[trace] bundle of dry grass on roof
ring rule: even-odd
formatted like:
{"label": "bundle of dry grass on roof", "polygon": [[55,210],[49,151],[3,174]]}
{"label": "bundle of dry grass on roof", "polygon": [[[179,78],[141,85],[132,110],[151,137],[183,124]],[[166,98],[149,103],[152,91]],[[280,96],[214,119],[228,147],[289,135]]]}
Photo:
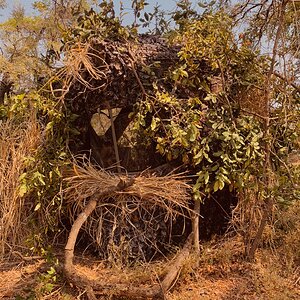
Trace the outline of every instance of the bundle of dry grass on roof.
{"label": "bundle of dry grass on roof", "polygon": [[[170,174],[161,178],[149,172],[135,176],[133,185],[124,190],[108,194],[98,200],[97,208],[85,223],[84,231],[88,234],[81,238],[86,239],[84,243],[87,247],[92,246],[98,250],[101,257],[116,262],[127,262],[133,259],[149,261],[157,254],[162,253],[170,248],[172,229],[173,223],[180,217],[189,217],[190,186],[184,174]],[[65,198],[68,202],[71,218],[75,218],[83,209],[91,197],[110,187],[118,185],[120,179],[127,180],[130,176],[113,174],[103,169],[98,169],[89,162],[79,163],[75,161],[73,167],[66,175],[65,180],[67,186],[64,191]]]}

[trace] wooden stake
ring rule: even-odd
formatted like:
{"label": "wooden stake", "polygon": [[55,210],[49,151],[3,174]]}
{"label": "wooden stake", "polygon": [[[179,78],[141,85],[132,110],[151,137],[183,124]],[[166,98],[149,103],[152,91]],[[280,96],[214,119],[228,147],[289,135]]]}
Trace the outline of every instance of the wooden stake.
{"label": "wooden stake", "polygon": [[117,142],[116,134],[115,129],[113,117],[112,110],[110,107],[108,109],[111,122],[112,135],[114,148],[115,155],[117,167],[117,171],[120,175],[121,171],[120,159],[119,152]]}
{"label": "wooden stake", "polygon": [[192,221],[193,233],[193,239],[194,249],[197,254],[200,252],[199,237],[199,225],[200,207],[200,202],[199,200],[195,200],[193,213],[194,213]]}

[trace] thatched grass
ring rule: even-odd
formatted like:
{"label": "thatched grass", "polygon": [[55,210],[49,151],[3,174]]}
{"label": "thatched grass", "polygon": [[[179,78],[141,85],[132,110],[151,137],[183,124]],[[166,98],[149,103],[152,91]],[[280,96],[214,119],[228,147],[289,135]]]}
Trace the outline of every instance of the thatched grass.
{"label": "thatched grass", "polygon": [[41,132],[35,117],[31,116],[23,122],[17,124],[9,119],[5,121],[0,121],[0,257],[4,255],[5,250],[14,246],[21,242],[24,237],[26,229],[25,223],[26,223],[28,207],[26,207],[26,197],[21,197],[19,193],[20,175],[24,173],[26,167],[25,158],[33,155],[40,144],[41,140]]}
{"label": "thatched grass", "polygon": [[[134,184],[121,192],[114,192],[98,200],[98,206],[92,216],[86,223],[85,230],[92,239],[92,243],[105,256],[113,261],[126,261],[131,258],[148,260],[158,252],[163,244],[168,247],[171,237],[172,224],[179,215],[190,217],[189,202],[191,198],[189,185],[183,174],[179,175],[173,174],[161,177],[144,173],[135,177]],[[89,198],[104,190],[117,185],[121,178],[126,179],[128,175],[118,175],[110,173],[103,169],[97,169],[88,162],[81,165],[74,161],[74,167],[66,175],[65,181],[67,186],[64,191],[65,200],[69,203],[70,215],[74,217],[80,213]]]}
{"label": "thatched grass", "polygon": [[[71,46],[66,50],[66,54],[63,62],[64,66],[49,82],[50,84],[51,91],[54,96],[58,94],[59,98],[63,99],[65,95],[69,90],[72,84],[79,82],[81,85],[90,90],[95,90],[103,88],[104,86],[108,84],[107,79],[107,73],[109,73],[109,66],[103,58],[103,54],[94,49],[90,43],[81,43],[79,42]],[[63,84],[61,89],[53,89],[51,82],[56,82],[57,79],[62,80]],[[97,79],[97,86],[93,86],[90,82]],[[98,82],[101,81],[101,84]]]}

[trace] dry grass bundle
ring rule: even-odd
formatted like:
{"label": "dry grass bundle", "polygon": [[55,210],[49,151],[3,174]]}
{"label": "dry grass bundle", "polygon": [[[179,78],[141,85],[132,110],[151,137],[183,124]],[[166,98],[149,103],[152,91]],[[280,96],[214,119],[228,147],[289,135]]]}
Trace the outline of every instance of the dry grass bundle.
{"label": "dry grass bundle", "polygon": [[[103,55],[96,50],[88,43],[83,44],[79,42],[70,47],[66,52],[66,56],[64,62],[64,67],[56,75],[56,77],[63,80],[62,97],[68,92],[70,87],[74,82],[78,82],[90,90],[100,89],[107,84],[107,78],[106,73],[108,73],[109,67],[108,65],[102,57]],[[94,86],[89,82],[93,80],[97,80],[98,85]],[[55,94],[53,89],[52,91],[54,95]]]}
{"label": "dry grass bundle", "polygon": [[230,223],[229,231],[232,230],[242,236],[243,238],[246,249],[246,253],[248,251],[252,241],[257,231],[262,217],[263,203],[260,196],[258,186],[256,189],[252,189],[246,190],[242,193],[239,194],[239,198],[238,202],[236,206],[232,212],[232,217]]}
{"label": "dry grass bundle", "polygon": [[24,173],[26,165],[25,164],[25,158],[33,155],[41,141],[41,132],[35,117],[31,116],[28,119],[19,124],[15,123],[9,119],[0,123],[0,256],[3,256],[7,244],[9,246],[15,245],[21,242],[25,235],[26,227],[25,225],[27,216],[25,202],[26,198],[20,197],[19,193],[20,175]]}
{"label": "dry grass bundle", "polygon": [[[160,248],[168,247],[171,237],[172,225],[179,216],[186,216],[190,211],[188,204],[190,200],[190,186],[182,174],[180,175],[171,174],[163,177],[159,177],[145,173],[136,176],[133,185],[122,191],[106,195],[103,199],[99,199],[97,208],[90,218],[86,223],[85,230],[92,239],[92,243],[99,250],[101,255],[111,260],[124,262],[131,258],[149,260],[158,252],[162,252]],[[75,162],[73,170],[64,178],[68,186],[64,191],[65,197],[72,207],[71,216],[74,217],[81,212],[88,198],[119,183],[120,177],[125,180],[129,176],[112,174],[102,169],[98,170],[89,163],[85,163],[81,166]]]}

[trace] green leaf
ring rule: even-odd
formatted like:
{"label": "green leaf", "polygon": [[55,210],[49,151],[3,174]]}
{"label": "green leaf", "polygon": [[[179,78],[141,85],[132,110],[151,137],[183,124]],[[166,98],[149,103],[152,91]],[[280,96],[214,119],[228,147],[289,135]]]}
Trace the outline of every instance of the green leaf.
{"label": "green leaf", "polygon": [[24,183],[20,185],[19,190],[18,196],[19,195],[21,197],[22,197],[26,194],[28,190],[27,188],[27,184],[25,183]]}
{"label": "green leaf", "polygon": [[44,180],[45,176],[39,172],[37,170],[35,173],[34,171],[33,178],[39,179],[38,180],[42,185],[46,185],[45,181]]}
{"label": "green leaf", "polygon": [[188,77],[188,75],[187,71],[183,70],[180,71],[181,76],[182,76],[186,78]]}
{"label": "green leaf", "polygon": [[206,158],[209,163],[212,163],[212,161],[209,156],[208,153],[204,152],[203,151],[203,156]]}
{"label": "green leaf", "polygon": [[207,95],[204,99],[204,101],[211,101],[212,103],[216,103],[217,101],[217,96],[215,94],[211,94],[211,93]]}
{"label": "green leaf", "polygon": [[193,124],[190,126],[189,135],[189,141],[192,142],[196,141],[197,136],[198,132],[198,131],[197,127]]}
{"label": "green leaf", "polygon": [[41,207],[41,203],[39,203],[35,206],[34,211],[38,211]]}
{"label": "green leaf", "polygon": [[25,172],[21,174],[19,178],[20,181],[22,181],[26,178],[27,174],[26,172]]}
{"label": "green leaf", "polygon": [[209,180],[209,174],[207,171],[204,176],[205,185],[206,184],[207,184]]}
{"label": "green leaf", "polygon": [[153,132],[155,130],[157,125],[156,120],[156,118],[152,118],[151,125],[150,127]]}
{"label": "green leaf", "polygon": [[52,275],[56,273],[56,270],[52,267],[46,272],[50,275]]}
{"label": "green leaf", "polygon": [[46,127],[46,131],[51,131],[52,130],[54,125],[54,121],[51,121],[47,123]]}
{"label": "green leaf", "polygon": [[201,149],[193,158],[195,166],[196,165],[198,165],[203,159],[203,149]]}
{"label": "green leaf", "polygon": [[216,151],[218,152],[214,152],[213,155],[214,157],[218,157],[222,155],[224,152],[222,151]]}
{"label": "green leaf", "polygon": [[153,132],[157,127],[157,123],[161,120],[158,118],[152,118],[151,124],[150,127]]}
{"label": "green leaf", "polygon": [[69,130],[70,134],[74,134],[73,135],[77,136],[81,134],[79,130],[75,128],[70,128]]}
{"label": "green leaf", "polygon": [[185,136],[183,134],[180,138],[180,142],[183,147],[188,148],[189,146],[189,144]]}
{"label": "green leaf", "polygon": [[219,190],[222,190],[223,189],[225,185],[224,181],[220,180],[218,180],[219,184]]}
{"label": "green leaf", "polygon": [[52,292],[53,288],[54,288],[54,284],[50,283],[48,283],[44,285],[45,291],[50,292],[48,293]]}
{"label": "green leaf", "polygon": [[218,163],[217,165],[216,163],[211,169],[212,172],[215,172],[219,167]]}
{"label": "green leaf", "polygon": [[218,191],[219,187],[219,181],[217,181],[219,180],[215,181],[213,189],[214,189],[214,192]]}
{"label": "green leaf", "polygon": [[201,194],[199,190],[197,190],[193,193],[193,197],[195,201],[200,201],[201,203],[202,197],[201,199]]}

